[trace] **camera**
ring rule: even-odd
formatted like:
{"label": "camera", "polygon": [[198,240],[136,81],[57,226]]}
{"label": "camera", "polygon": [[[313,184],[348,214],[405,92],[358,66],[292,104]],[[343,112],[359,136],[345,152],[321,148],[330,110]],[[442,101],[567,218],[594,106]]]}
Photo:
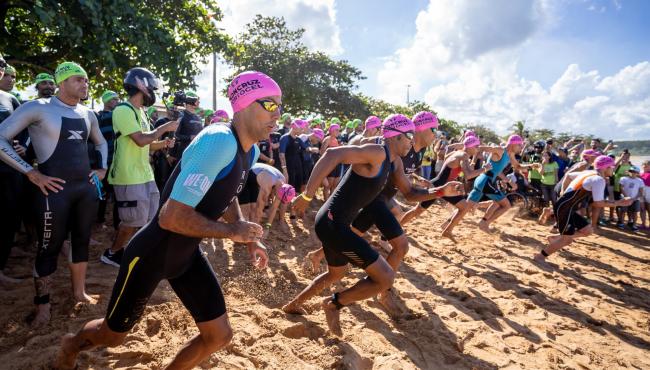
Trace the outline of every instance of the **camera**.
{"label": "camera", "polygon": [[[198,97],[191,97],[186,95],[185,91],[178,91],[173,93],[173,99],[172,104],[175,106],[182,106],[186,104],[189,104],[194,105],[198,101]],[[163,97],[171,95],[172,94],[166,93]]]}

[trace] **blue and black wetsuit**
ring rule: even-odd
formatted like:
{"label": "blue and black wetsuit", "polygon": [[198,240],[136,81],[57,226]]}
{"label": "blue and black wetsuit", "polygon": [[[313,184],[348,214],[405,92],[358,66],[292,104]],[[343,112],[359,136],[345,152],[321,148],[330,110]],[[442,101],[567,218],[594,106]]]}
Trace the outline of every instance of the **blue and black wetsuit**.
{"label": "blue and black wetsuit", "polygon": [[[107,311],[106,320],[110,329],[117,332],[128,332],[142,315],[147,302],[161,280],[167,279],[177,295],[193,317],[196,322],[204,322],[218,318],[226,312],[225,303],[216,275],[199,247],[202,238],[191,237],[162,229],[158,224],[159,210],[155,217],[133,237],[126,248]],[[221,217],[245,185],[249,170],[260,154],[256,145],[246,153],[241,146],[235,131],[228,126],[219,124],[206,127],[188,146],[166,185],[161,196],[161,205],[170,198],[190,206],[209,219],[216,220]]]}
{"label": "blue and black wetsuit", "polygon": [[369,205],[382,190],[391,172],[391,165],[388,147],[384,145],[385,157],[380,170],[376,176],[370,178],[359,175],[351,168],[347,171],[331,196],[320,209],[316,217],[315,231],[323,246],[324,252],[328,265],[333,266],[343,266],[349,263],[364,269],[376,261],[379,255],[368,243],[365,239],[361,238],[351,230],[351,224],[358,215],[361,209]]}
{"label": "blue and black wetsuit", "polygon": [[474,183],[473,189],[468,196],[468,200],[476,203],[480,202],[484,195],[490,200],[499,201],[505,198],[507,196],[497,187],[496,180],[497,178],[503,171],[510,162],[510,158],[506,149],[504,149],[502,156],[498,161],[494,161],[491,156],[489,162],[492,166],[491,170],[478,176]]}

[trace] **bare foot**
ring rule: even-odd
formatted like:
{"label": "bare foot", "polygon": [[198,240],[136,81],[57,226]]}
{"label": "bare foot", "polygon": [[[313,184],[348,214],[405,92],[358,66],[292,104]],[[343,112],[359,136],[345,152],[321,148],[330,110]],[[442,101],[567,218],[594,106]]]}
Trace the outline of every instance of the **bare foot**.
{"label": "bare foot", "polygon": [[7,283],[14,284],[19,283],[23,281],[23,279],[20,279],[14,278],[4,275],[4,273],[0,271],[0,283]]}
{"label": "bare foot", "polygon": [[325,313],[326,319],[327,324],[329,329],[334,335],[339,337],[342,336],[342,331],[340,325],[340,312],[332,302],[331,298],[328,297],[323,300],[321,305]]}
{"label": "bare foot", "polygon": [[537,253],[533,258],[534,261],[536,265],[537,265],[544,270],[548,271],[552,270],[552,269],[551,265],[547,262],[545,257],[540,253]]}
{"label": "bare foot", "polygon": [[394,294],[391,290],[387,290],[378,294],[377,299],[378,297],[378,302],[382,305],[391,318],[399,318],[403,313],[403,312],[397,303]]}
{"label": "bare foot", "polygon": [[78,353],[72,348],[73,342],[74,334],[69,333],[62,336],[61,341],[60,348],[58,352],[54,363],[52,368],[59,370],[63,370],[74,369],[76,364],[76,360]]}
{"label": "bare foot", "polygon": [[75,294],[74,297],[77,302],[87,303],[92,304],[96,304],[99,298],[99,295],[90,295],[85,292],[84,292],[80,295]]}
{"label": "bare foot", "polygon": [[489,227],[489,225],[486,220],[481,220],[478,226],[480,230],[486,233],[492,233],[492,231]]}
{"label": "bare foot", "polygon": [[450,231],[443,231],[441,234],[441,236],[447,238],[451,240],[452,242],[457,243],[457,241],[453,235]]}
{"label": "bare foot", "polygon": [[51,317],[50,308],[50,304],[45,304],[41,305],[37,305],[36,310],[31,321],[30,326],[34,329],[40,328],[46,326],[49,322]]}
{"label": "bare foot", "polygon": [[286,313],[290,314],[305,315],[306,313],[305,309],[299,304],[294,301],[292,301],[282,307],[282,310]]}
{"label": "bare foot", "polygon": [[302,266],[305,271],[305,272],[310,273],[316,274],[320,272],[320,262],[321,262],[317,252],[309,252],[305,257],[302,262]]}

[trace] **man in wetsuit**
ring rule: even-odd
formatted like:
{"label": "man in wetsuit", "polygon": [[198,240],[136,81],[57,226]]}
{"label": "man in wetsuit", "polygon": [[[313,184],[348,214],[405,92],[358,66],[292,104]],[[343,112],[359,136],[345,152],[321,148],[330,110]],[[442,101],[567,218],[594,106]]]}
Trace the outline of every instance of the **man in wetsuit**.
{"label": "man in wetsuit", "polygon": [[[74,298],[79,301],[95,302],[85,291],[85,278],[88,256],[88,247],[92,225],[97,210],[98,196],[94,181],[103,178],[106,172],[107,145],[99,129],[95,113],[81,104],[80,100],[88,93],[88,81],[86,73],[77,63],[65,62],[56,67],[55,77],[59,87],[58,95],[49,99],[38,99],[24,104],[0,125],[0,159],[22,173],[40,189],[34,201],[37,213],[38,247],[34,270],[36,293],[34,300],[37,310],[32,324],[38,326],[46,324],[50,317],[50,300],[51,276],[56,270],[59,253],[69,231],[71,235],[71,250],[69,256]],[[11,144],[11,140],[27,127],[39,164],[37,170],[20,158]],[[94,171],[90,168],[86,142],[89,138],[94,142],[101,159],[101,169]]]}
{"label": "man in wetsuit", "polygon": [[633,200],[627,197],[617,200],[604,200],[604,196],[608,178],[612,176],[614,171],[615,161],[608,156],[601,155],[595,159],[594,164],[595,170],[567,173],[562,182],[562,194],[554,206],[554,211],[557,221],[559,234],[551,235],[547,238],[550,244],[534,257],[535,261],[547,267],[545,261],[548,256],[569,245],[576,239],[590,235],[593,231],[592,226],[587,219],[576,212],[584,200],[591,198],[593,206],[601,208],[610,207],[623,207],[631,205]]}
{"label": "man in wetsuit", "polygon": [[[302,313],[301,305],[324,289],[341,280],[347,271],[348,262],[364,269],[368,276],[347,289],[323,300],[322,307],[325,312],[328,325],[333,334],[340,336],[339,311],[343,306],[368,298],[391,288],[395,273],[395,268],[381,256],[360,236],[353,231],[351,225],[361,210],[370,205],[381,192],[390,176],[394,165],[396,173],[402,171],[399,158],[411,149],[415,127],[409,119],[402,115],[390,115],[384,123],[384,139],[372,140],[359,146],[354,145],[342,146],[328,149],[315,166],[304,193],[294,200],[294,206],[299,211],[304,211],[324,178],[337,166],[343,163],[350,164],[351,168],[345,175],[331,196],[320,209],[316,217],[315,231],[323,245],[323,249],[328,266],[328,271],[318,277],[294,299],[282,308],[287,313]],[[422,190],[423,195],[432,197],[443,195],[444,190],[438,189]]]}
{"label": "man in wetsuit", "polygon": [[301,141],[299,136],[308,125],[306,121],[297,118],[291,125],[289,132],[283,135],[280,140],[279,154],[282,171],[288,183],[298,190],[301,188],[303,180],[303,173],[301,149]]}
{"label": "man in wetsuit", "polygon": [[149,123],[143,108],[151,106],[155,103],[155,92],[160,86],[157,77],[145,68],[135,67],[126,72],[123,85],[129,97],[128,101],[119,105],[113,110],[112,121],[115,134],[115,152],[108,176],[109,182],[113,187],[120,221],[119,227],[111,248],[105,250],[100,258],[101,262],[116,267],[120,266],[123,248],[136,231],[150,221],[157,212],[159,204],[159,195],[149,158],[150,149],[153,151],[171,146],[171,140],[158,140],[164,133],[176,131],[179,121],[171,121],[150,131]]}
{"label": "man in wetsuit", "polygon": [[[492,168],[490,164],[476,170],[471,168],[471,158],[477,154],[480,141],[476,136],[467,136],[463,143],[463,149],[452,152],[445,158],[439,174],[431,182],[433,186],[441,186],[448,182],[456,180],[462,171],[466,180],[472,179],[479,175],[488,171]],[[468,212],[467,202],[463,196],[456,196],[454,197],[443,197],[442,199],[451,204],[456,208],[451,218],[442,225],[443,230],[441,235],[454,240],[452,232],[456,224],[452,222],[455,214]],[[419,204],[419,205],[405,213],[400,224],[404,225],[421,214],[433,204],[433,201],[426,201]],[[456,216],[457,221],[461,220]]]}
{"label": "man in wetsuit", "polygon": [[[6,276],[3,272],[13,246],[16,233],[20,227],[21,217],[18,216],[23,212],[24,204],[21,204],[21,199],[20,195],[24,188],[22,174],[4,162],[0,162],[0,207],[3,211],[0,214],[0,282],[18,283],[22,280]],[[0,127],[2,127],[2,122],[7,118],[21,105],[15,96],[0,89]],[[26,156],[25,142],[19,139],[12,142],[12,144],[17,153],[22,157]],[[0,80],[3,76],[7,64],[0,54]],[[22,132],[23,136],[28,137]]]}
{"label": "man in wetsuit", "polygon": [[55,92],[56,87],[55,83],[54,76],[47,73],[41,73],[36,76],[35,81],[35,88],[37,91],[37,98],[49,98],[53,96]]}
{"label": "man in wetsuit", "polygon": [[[271,78],[259,72],[244,72],[234,78],[227,91],[234,111],[233,125],[212,125],[202,131],[188,147],[165,187],[159,212],[128,244],[107,309],[106,318],[87,322],[76,335],[68,334],[62,338],[62,343],[55,366],[60,369],[73,369],[79,352],[98,346],[116,346],[122,343],[128,333],[142,316],[147,302],[161,280],[166,279],[195,320],[199,331],[177,354],[166,368],[173,369],[191,369],[215,352],[229,343],[233,335],[226,311],[225,301],[216,276],[199,245],[202,238],[228,238],[236,242],[248,243],[248,250],[254,264],[260,268],[265,267],[268,259],[265,248],[259,241],[263,233],[262,226],[243,220],[237,201],[237,194],[245,184],[248,171],[257,159],[258,152],[255,143],[270,134],[281,111],[281,89]],[[227,222],[218,221],[222,216]]]}

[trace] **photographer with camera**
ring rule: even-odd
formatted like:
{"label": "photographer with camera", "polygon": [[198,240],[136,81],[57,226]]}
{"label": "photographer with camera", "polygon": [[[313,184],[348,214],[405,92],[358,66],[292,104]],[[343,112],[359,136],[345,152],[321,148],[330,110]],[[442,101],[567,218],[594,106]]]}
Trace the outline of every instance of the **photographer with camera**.
{"label": "photographer with camera", "polygon": [[145,107],[151,107],[156,101],[155,91],[160,89],[160,82],[154,74],[145,68],[135,67],[127,72],[122,85],[129,96],[128,101],[117,105],[113,112],[112,119],[115,135],[115,151],[109,174],[109,183],[113,185],[120,221],[118,231],[111,248],[105,250],[100,261],[119,268],[123,252],[123,248],[136,231],[150,221],[157,212],[159,204],[159,195],[149,157],[150,148],[153,151],[174,145],[172,139],[159,140],[164,133],[175,131],[179,125],[178,121],[170,121],[150,131],[149,121],[145,113]]}
{"label": "photographer with camera", "polygon": [[200,97],[193,91],[179,91],[174,94],[173,106],[184,106],[185,110],[180,113],[179,124],[174,136],[177,141],[174,147],[169,154],[177,160],[181,159],[183,152],[189,145],[194,138],[204,128],[204,121],[203,117],[196,113],[200,105]]}

